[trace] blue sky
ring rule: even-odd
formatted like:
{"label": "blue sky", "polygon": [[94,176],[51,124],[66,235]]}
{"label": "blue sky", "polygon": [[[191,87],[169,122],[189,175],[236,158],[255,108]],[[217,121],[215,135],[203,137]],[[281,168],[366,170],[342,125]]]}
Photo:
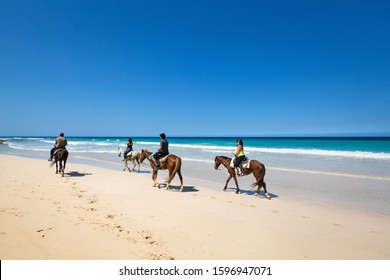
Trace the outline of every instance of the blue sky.
{"label": "blue sky", "polygon": [[26,1],[0,1],[0,135],[40,136],[56,136],[61,130],[68,136],[155,136],[164,131],[168,136],[278,136],[339,135],[390,136],[390,1],[212,1],[115,1],[49,0]]}

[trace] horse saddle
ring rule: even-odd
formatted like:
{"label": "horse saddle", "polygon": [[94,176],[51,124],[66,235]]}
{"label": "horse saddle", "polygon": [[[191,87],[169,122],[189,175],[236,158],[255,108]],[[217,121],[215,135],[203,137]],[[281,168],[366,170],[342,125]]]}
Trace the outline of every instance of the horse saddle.
{"label": "horse saddle", "polygon": [[[250,162],[251,160],[246,157],[245,157],[243,161],[240,164],[241,168],[249,168]],[[230,164],[230,167],[234,168],[234,159],[233,159]]]}
{"label": "horse saddle", "polygon": [[60,148],[56,149],[53,153],[53,155],[54,155],[60,151],[63,151],[67,149],[64,148]]}
{"label": "horse saddle", "polygon": [[[170,154],[167,155],[159,159],[160,163],[161,163],[165,162],[170,155]],[[152,153],[149,157],[149,159],[153,159],[152,158],[155,153],[156,152]]]}
{"label": "horse saddle", "polygon": [[165,162],[170,155],[171,154],[169,154],[161,158],[160,159],[160,163],[161,163]]}

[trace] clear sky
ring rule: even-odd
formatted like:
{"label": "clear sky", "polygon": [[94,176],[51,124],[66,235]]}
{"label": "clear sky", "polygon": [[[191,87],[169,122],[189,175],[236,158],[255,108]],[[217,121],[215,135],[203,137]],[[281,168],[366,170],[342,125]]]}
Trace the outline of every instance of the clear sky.
{"label": "clear sky", "polygon": [[390,1],[298,0],[253,1],[175,0],[148,1],[18,0],[0,0],[0,136],[57,136],[61,130],[68,136],[157,136],[163,131],[169,136],[278,136],[339,135],[390,136]]}

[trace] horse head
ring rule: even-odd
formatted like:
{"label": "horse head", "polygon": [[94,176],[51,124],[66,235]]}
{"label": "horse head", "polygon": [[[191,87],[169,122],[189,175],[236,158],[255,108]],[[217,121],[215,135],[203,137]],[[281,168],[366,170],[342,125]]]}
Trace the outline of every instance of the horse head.
{"label": "horse head", "polygon": [[142,162],[151,155],[151,154],[152,153],[147,150],[143,150],[142,148],[140,155],[139,154],[139,159],[140,163],[144,163]]}
{"label": "horse head", "polygon": [[220,162],[219,156],[216,156],[214,161],[215,165],[214,163],[214,169],[216,170],[220,170],[219,167],[221,164],[221,160]]}
{"label": "horse head", "polygon": [[118,157],[121,157],[122,155],[122,150],[119,146],[118,148]]}

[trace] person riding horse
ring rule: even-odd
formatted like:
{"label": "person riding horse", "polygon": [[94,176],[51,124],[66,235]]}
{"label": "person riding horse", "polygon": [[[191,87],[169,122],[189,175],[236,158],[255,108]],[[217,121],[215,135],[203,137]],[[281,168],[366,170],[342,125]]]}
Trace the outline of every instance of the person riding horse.
{"label": "person riding horse", "polygon": [[241,139],[237,139],[236,142],[237,150],[231,153],[235,156],[234,162],[234,166],[237,171],[237,175],[239,176],[243,176],[243,172],[240,164],[245,158],[244,150],[243,146],[243,142]]}
{"label": "person riding horse", "polygon": [[160,145],[157,151],[152,155],[152,159],[155,165],[156,165],[155,169],[157,170],[161,169],[159,159],[169,154],[169,151],[168,147],[169,145],[167,139],[166,141],[166,137],[165,133],[161,133],[160,136]]}
{"label": "person riding horse", "polygon": [[56,150],[62,149],[60,148],[66,149],[67,141],[68,140],[64,137],[64,133],[62,132],[61,132],[59,137],[56,138],[54,147],[51,149],[50,154],[50,159],[49,157],[48,161],[52,161],[53,160],[53,156]]}
{"label": "person riding horse", "polygon": [[126,158],[129,153],[133,151],[133,147],[132,147],[133,145],[132,138],[129,138],[127,143],[126,144],[127,147],[126,150],[125,150],[123,155],[124,157],[123,161],[125,161]]}

